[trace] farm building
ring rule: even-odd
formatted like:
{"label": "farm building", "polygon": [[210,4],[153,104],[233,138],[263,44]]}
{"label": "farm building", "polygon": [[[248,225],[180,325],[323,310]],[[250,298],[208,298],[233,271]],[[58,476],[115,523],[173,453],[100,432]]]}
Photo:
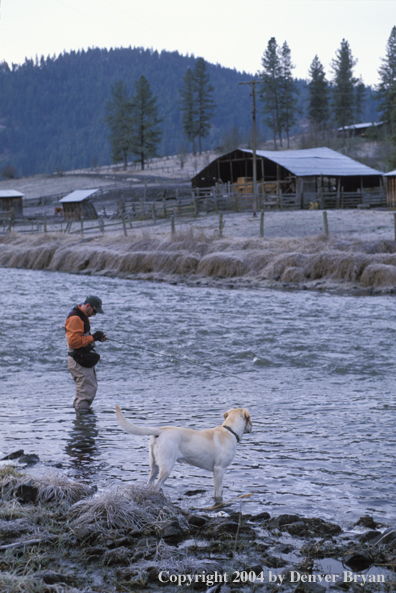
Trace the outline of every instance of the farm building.
{"label": "farm building", "polygon": [[372,131],[381,129],[385,122],[368,122],[366,123],[360,123],[338,128],[337,131],[337,136],[342,137],[365,137],[368,131]]}
{"label": "farm building", "polygon": [[386,188],[387,202],[387,206],[391,208],[396,208],[396,169],[384,175],[386,179],[386,183],[387,189]]}
{"label": "farm building", "polygon": [[99,189],[91,189],[89,190],[75,190],[60,200],[59,202],[62,206],[65,220],[71,221],[76,220],[81,220],[82,218],[91,219],[96,219],[98,216],[95,207],[89,198]]}
{"label": "farm building", "polygon": [[[365,202],[370,194],[376,205],[387,205],[382,182],[382,173],[333,150],[323,147],[303,150],[275,151],[256,151],[257,191],[259,201],[271,195],[283,199],[284,206],[288,200],[290,205],[303,208],[313,200],[320,200],[321,206],[332,207],[354,207]],[[192,186],[196,188],[208,188],[220,183],[231,185],[235,194],[253,194],[253,150],[237,149],[215,159],[192,179]]]}
{"label": "farm building", "polygon": [[23,214],[22,200],[25,195],[15,190],[0,190],[0,213],[4,214],[13,212],[14,217],[21,217]]}

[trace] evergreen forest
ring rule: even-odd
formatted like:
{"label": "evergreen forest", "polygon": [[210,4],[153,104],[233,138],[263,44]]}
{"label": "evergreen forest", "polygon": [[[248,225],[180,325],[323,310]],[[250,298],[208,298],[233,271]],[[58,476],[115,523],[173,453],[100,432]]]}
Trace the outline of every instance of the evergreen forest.
{"label": "evergreen forest", "polygon": [[[161,137],[157,149],[158,155],[163,156],[193,151],[191,144],[185,136],[183,128],[180,93],[187,70],[194,68],[198,59],[193,56],[182,56],[177,52],[157,51],[132,47],[106,50],[95,48],[84,51],[74,51],[51,57],[25,61],[23,65],[0,64],[0,168],[14,167],[18,176],[57,172],[109,164],[111,160],[110,132],[106,122],[106,105],[111,97],[111,89],[119,81],[123,81],[129,93],[133,92],[135,84],[142,75],[147,80],[158,107],[158,117],[161,121]],[[202,141],[202,150],[217,149],[228,151],[241,144],[251,146],[252,111],[251,85],[238,84],[252,80],[253,74],[205,63],[213,90],[212,95],[214,107],[209,133]],[[299,133],[307,123],[309,104],[308,81],[295,79],[297,115],[289,134]],[[366,86],[361,114],[361,122],[379,120],[374,90]],[[257,119],[259,144],[272,139],[272,132],[258,105]]]}

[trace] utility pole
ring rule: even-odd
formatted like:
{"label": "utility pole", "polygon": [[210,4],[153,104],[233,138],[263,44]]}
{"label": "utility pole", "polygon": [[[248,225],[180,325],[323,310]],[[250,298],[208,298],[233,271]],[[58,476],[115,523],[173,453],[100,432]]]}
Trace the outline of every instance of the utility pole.
{"label": "utility pole", "polygon": [[253,196],[254,194],[253,203],[253,216],[257,216],[257,183],[256,160],[256,85],[259,82],[254,79],[249,82],[242,82],[238,84],[245,84],[252,85],[252,102],[253,100],[252,109],[252,132],[253,154]]}

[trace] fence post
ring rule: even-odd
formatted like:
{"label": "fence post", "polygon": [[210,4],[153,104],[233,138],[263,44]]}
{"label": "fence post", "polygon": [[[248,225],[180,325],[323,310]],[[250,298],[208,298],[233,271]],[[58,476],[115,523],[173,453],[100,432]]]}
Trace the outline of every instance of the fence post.
{"label": "fence post", "polygon": [[193,202],[194,215],[196,216],[198,215],[198,211],[197,204],[195,197],[194,192],[192,192],[192,204]]}
{"label": "fence post", "polygon": [[81,234],[83,237],[84,233],[83,222],[83,217],[81,217]]}
{"label": "fence post", "polygon": [[155,205],[153,202],[152,207],[152,215],[154,226],[156,223],[156,216],[155,209]]}
{"label": "fence post", "polygon": [[327,211],[323,211],[323,218],[325,234],[327,236],[329,235],[328,224],[327,215]]}
{"label": "fence post", "polygon": [[225,222],[223,222],[223,215],[224,214],[220,213],[219,218],[219,237],[222,237],[223,235],[223,229],[225,225]]}
{"label": "fence post", "polygon": [[10,216],[9,223],[8,227],[7,232],[11,232],[12,227],[14,223],[15,218],[14,215],[14,210],[12,206],[10,209]]}
{"label": "fence post", "polygon": [[260,237],[263,238],[264,236],[264,210],[261,210],[260,223]]}
{"label": "fence post", "polygon": [[175,218],[173,214],[171,217],[171,235],[174,236],[175,232]]}
{"label": "fence post", "polygon": [[122,222],[124,234],[124,236],[127,236],[127,232],[125,218],[124,214],[122,214],[121,219],[122,217]]}
{"label": "fence post", "polygon": [[394,214],[394,226],[395,240],[396,242],[396,211]]}
{"label": "fence post", "polygon": [[44,233],[48,232],[47,231],[47,215],[45,211],[44,216]]}

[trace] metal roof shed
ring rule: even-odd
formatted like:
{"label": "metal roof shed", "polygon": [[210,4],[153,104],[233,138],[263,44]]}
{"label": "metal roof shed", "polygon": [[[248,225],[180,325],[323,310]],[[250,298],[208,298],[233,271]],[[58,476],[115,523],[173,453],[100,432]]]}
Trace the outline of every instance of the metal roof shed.
{"label": "metal roof shed", "polygon": [[337,135],[340,137],[353,137],[360,136],[364,137],[368,133],[366,132],[372,130],[379,129],[383,126],[385,122],[382,121],[378,122],[371,122],[354,124],[343,127],[337,128]]}
{"label": "metal roof shed", "polygon": [[11,213],[12,211],[15,217],[19,217],[23,216],[23,212],[22,201],[24,194],[18,191],[14,190],[0,190],[0,211],[4,214],[8,212]]}
{"label": "metal roof shed", "polygon": [[[310,149],[283,151],[256,151],[257,167],[257,181],[263,180],[267,182],[286,182],[295,183],[297,178],[308,179],[324,177],[331,178],[341,178],[345,191],[352,191],[360,188],[360,179],[364,177],[368,187],[379,187],[382,173],[331,149],[323,147]],[[252,177],[253,171],[253,151],[246,149],[237,149],[216,159],[195,176],[192,180],[193,187],[206,187],[215,185],[216,181],[235,183],[239,177]]]}
{"label": "metal roof shed", "polygon": [[[295,195],[294,202],[299,203],[301,207],[327,194],[328,207],[346,206],[347,202],[343,199],[347,197],[351,208],[363,202],[363,195],[366,190],[377,190],[376,204],[381,205],[385,200],[382,190],[382,173],[333,150],[325,147],[311,149],[280,151],[256,151],[257,192],[262,195],[271,194],[280,196]],[[192,186],[196,188],[209,188],[219,183],[232,184],[237,193],[244,183],[246,189],[241,193],[252,195],[253,159],[253,150],[239,148],[231,152],[221,156],[213,161],[192,179]]]}
{"label": "metal roof shed", "polygon": [[81,218],[94,219],[98,218],[96,210],[90,198],[99,189],[91,189],[89,190],[76,190],[64,197],[59,202],[63,207],[65,220],[81,220]]}

